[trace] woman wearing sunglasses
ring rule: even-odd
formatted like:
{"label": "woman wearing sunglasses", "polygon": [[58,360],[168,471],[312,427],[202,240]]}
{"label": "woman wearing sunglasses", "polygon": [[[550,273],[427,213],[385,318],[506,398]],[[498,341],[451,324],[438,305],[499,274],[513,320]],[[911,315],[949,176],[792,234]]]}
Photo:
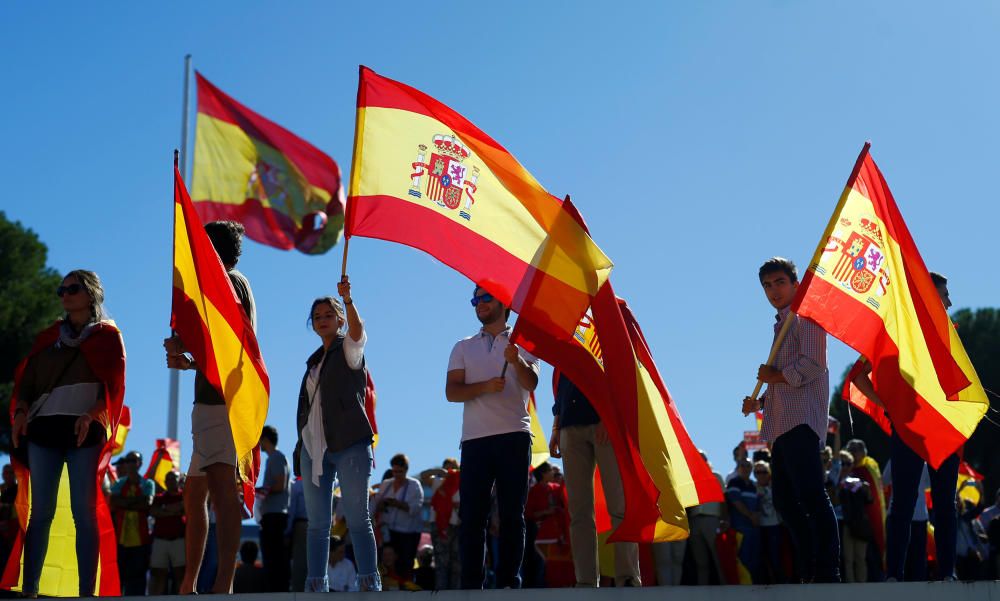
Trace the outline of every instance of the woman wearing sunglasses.
{"label": "woman wearing sunglasses", "polygon": [[296,476],[301,475],[308,519],[306,592],[327,592],[329,584],[327,575],[333,483],[336,477],[343,493],[337,510],[345,515],[357,563],[359,589],[363,591],[382,590],[377,565],[375,540],[368,505],[368,488],[373,462],[372,446],[374,434],[365,409],[365,400],[368,378],[363,351],[367,340],[363,324],[352,298],[349,280],[345,275],[337,287],[343,303],[332,297],[320,297],[312,303],[309,322],[323,344],[306,360],[307,368],[301,384],[297,414],[298,441],[293,456]]}
{"label": "woman wearing sunglasses", "polygon": [[101,590],[95,591],[99,554],[98,511],[104,520],[110,521],[107,506],[98,493],[98,484],[103,478],[122,407],[125,376],[125,353],[119,329],[107,318],[103,308],[104,291],[97,273],[77,269],[66,275],[56,292],[60,298],[65,312],[64,317],[38,335],[32,349],[15,373],[14,401],[11,406],[13,457],[22,491],[31,493],[31,509],[24,535],[22,594],[27,597],[37,597],[41,571],[48,548],[49,533],[56,508],[59,486],[64,464],[68,467],[71,509],[75,527],[80,597],[111,593],[114,587],[103,578]]}

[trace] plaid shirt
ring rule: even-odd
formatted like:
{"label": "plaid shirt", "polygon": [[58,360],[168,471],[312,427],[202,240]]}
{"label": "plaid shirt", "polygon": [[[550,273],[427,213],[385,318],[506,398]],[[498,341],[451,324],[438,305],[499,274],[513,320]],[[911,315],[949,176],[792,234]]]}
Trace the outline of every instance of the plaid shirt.
{"label": "plaid shirt", "polygon": [[776,317],[777,322],[774,326],[775,337],[787,319],[794,319],[776,356],[774,366],[781,371],[788,383],[769,384],[763,399],[763,409],[762,438],[772,443],[783,434],[801,424],[806,424],[816,432],[822,446],[825,442],[828,420],[830,393],[826,349],[826,332],[812,321],[792,315],[789,307],[780,311]]}

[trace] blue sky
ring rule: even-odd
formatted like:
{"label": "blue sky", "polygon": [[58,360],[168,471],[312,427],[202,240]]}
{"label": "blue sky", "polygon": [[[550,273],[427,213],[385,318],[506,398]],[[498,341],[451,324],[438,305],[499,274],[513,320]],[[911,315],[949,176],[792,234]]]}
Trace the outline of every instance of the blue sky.
{"label": "blue sky", "polygon": [[[129,445],[149,456],[155,438],[165,435],[167,384],[161,341],[169,333],[173,148],[179,146],[183,55],[192,53],[195,67],[230,95],[307,139],[350,170],[358,64],[416,87],[458,110],[511,150],[552,194],[571,194],[603,250],[613,259],[615,290],[630,302],[651,344],[655,358],[693,438],[722,472],[729,471],[729,450],[753,424],[739,409],[769,348],[773,314],[756,281],[757,266],[771,255],[785,255],[806,266],[862,145],[868,139],[928,266],[949,275],[955,308],[996,305],[1000,290],[991,244],[998,220],[996,170],[1000,91],[994,76],[1000,49],[1000,10],[995,3],[871,2],[512,3],[351,3],[177,2],[172,4],[11,2],[0,5],[0,52],[4,57],[1,209],[41,235],[56,270],[93,269],[105,280],[108,308],[123,331],[128,352],[127,400],[135,414]],[[467,280],[421,252],[381,241],[354,239],[349,264],[356,302],[369,327],[368,360],[379,390],[378,472],[395,452],[406,452],[417,470],[458,454],[462,408],[444,400],[445,365],[453,342],[477,331]],[[247,242],[240,266],[251,280],[258,304],[260,344],[272,379],[270,422],[278,427],[286,450],[294,444],[295,402],[305,359],[319,342],[305,322],[312,297],[335,292],[342,250],[314,258]],[[193,381],[189,374],[181,379],[181,439],[185,462],[190,453],[189,420]],[[834,379],[853,358],[853,351],[831,339],[829,358]],[[545,367],[538,399],[545,430],[551,425],[549,373]]]}

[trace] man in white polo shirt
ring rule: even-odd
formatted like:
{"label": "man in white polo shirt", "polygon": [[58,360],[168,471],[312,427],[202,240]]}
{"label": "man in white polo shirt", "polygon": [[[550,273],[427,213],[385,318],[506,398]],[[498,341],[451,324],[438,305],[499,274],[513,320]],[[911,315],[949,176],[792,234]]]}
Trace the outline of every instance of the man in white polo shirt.
{"label": "man in white polo shirt", "polygon": [[537,358],[509,343],[510,327],[505,323],[511,311],[478,285],[471,302],[483,327],[478,333],[457,343],[450,355],[445,396],[451,402],[463,403],[463,417],[460,484],[460,551],[462,559],[461,582],[462,589],[482,589],[484,581],[485,541],[492,491],[495,483],[499,517],[499,547],[496,577],[496,588],[520,588],[519,573],[525,546],[524,508],[527,496],[531,446],[530,421],[527,406],[530,392],[537,386],[539,369]]}

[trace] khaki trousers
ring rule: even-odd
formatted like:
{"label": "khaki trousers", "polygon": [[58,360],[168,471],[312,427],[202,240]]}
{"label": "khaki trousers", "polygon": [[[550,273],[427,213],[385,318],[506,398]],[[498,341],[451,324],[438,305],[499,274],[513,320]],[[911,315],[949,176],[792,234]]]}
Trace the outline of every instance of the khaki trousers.
{"label": "khaki trousers", "polygon": [[[597,587],[600,578],[594,500],[594,478],[595,466],[599,468],[606,501],[613,527],[617,527],[624,515],[625,505],[622,483],[617,463],[610,442],[598,444],[595,439],[596,425],[565,426],[560,432],[560,442],[568,499],[571,545],[577,586]],[[629,578],[636,587],[641,585],[638,560],[638,546],[634,543],[615,543],[615,586],[622,586]]]}

